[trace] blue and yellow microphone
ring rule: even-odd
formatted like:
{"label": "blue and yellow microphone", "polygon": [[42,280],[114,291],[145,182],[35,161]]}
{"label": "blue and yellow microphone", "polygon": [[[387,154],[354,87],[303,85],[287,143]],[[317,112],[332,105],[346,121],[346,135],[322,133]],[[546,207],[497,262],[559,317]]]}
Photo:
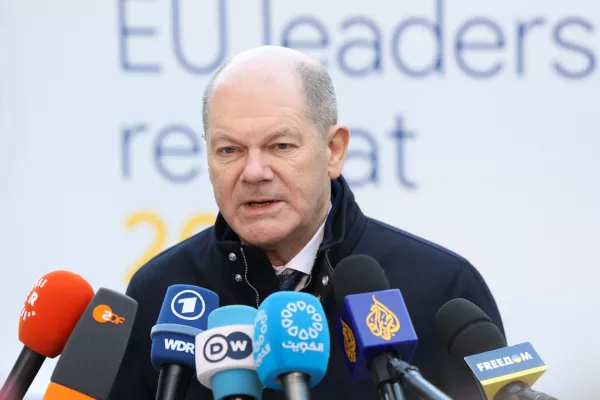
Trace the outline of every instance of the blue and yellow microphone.
{"label": "blue and yellow microphone", "polygon": [[508,347],[504,336],[484,311],[466,299],[457,298],[450,301],[440,308],[436,317],[437,330],[442,344],[460,367],[467,367],[471,370],[484,393],[486,399],[503,400],[556,400],[556,398],[530,388],[548,368],[531,344],[527,342]]}
{"label": "blue and yellow microphone", "polygon": [[450,399],[446,395],[423,378],[417,368],[410,365],[418,343],[418,339],[400,290],[391,289],[384,271],[375,259],[366,255],[352,255],[341,261],[336,267],[333,282],[333,288],[337,303],[340,308],[340,318],[338,330],[352,379],[366,379],[371,378],[382,398],[393,399],[404,398],[402,388],[425,399]]}
{"label": "blue and yellow microphone", "polygon": [[[487,399],[507,399],[519,392],[532,391],[530,387],[536,382],[547,369],[546,365],[529,342],[520,344],[465,357],[466,362],[483,388]],[[538,399],[550,399],[553,397],[541,397],[539,392],[531,398]],[[528,399],[519,393],[520,398]]]}

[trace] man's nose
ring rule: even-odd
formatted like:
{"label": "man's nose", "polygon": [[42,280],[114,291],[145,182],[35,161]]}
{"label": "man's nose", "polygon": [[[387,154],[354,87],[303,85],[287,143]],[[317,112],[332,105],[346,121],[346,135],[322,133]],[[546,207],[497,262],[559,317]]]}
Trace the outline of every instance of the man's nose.
{"label": "man's nose", "polygon": [[269,181],[273,179],[274,175],[266,157],[259,151],[250,150],[248,153],[242,176],[243,180],[249,183],[254,184],[264,181]]}

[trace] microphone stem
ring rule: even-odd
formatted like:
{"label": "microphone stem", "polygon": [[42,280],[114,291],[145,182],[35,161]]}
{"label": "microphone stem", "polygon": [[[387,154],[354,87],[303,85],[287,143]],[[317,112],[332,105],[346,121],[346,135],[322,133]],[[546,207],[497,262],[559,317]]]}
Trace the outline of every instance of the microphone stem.
{"label": "microphone stem", "polygon": [[[6,380],[3,386],[0,390],[0,400],[9,400],[22,399],[25,395],[44,362],[46,357],[24,346]],[[19,380],[15,379],[20,376]]]}
{"label": "microphone stem", "polygon": [[166,364],[161,369],[159,376],[158,386],[156,396],[156,400],[183,400],[185,396],[192,374],[192,370],[188,367],[176,364]]}
{"label": "microphone stem", "polygon": [[309,380],[306,374],[295,372],[283,374],[280,378],[284,391],[286,400],[309,400],[310,398],[309,387],[308,382]]}
{"label": "microphone stem", "polygon": [[429,400],[451,400],[451,398],[423,378],[418,370],[414,367],[402,360],[389,355],[388,360],[390,373],[401,382],[402,386],[407,387],[417,392],[422,399]]}
{"label": "microphone stem", "polygon": [[384,382],[379,387],[379,392],[381,400],[406,400],[403,394],[399,384],[397,383],[392,384],[388,382]]}
{"label": "microphone stem", "polygon": [[530,388],[528,384],[520,381],[516,381],[508,384],[503,387],[496,395],[493,399],[500,400],[557,400],[556,398],[545,393],[536,391]]}

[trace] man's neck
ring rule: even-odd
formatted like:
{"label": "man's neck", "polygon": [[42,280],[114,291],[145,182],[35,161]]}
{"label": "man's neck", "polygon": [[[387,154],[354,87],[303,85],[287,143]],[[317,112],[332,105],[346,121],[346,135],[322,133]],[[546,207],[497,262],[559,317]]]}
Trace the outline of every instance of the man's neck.
{"label": "man's neck", "polygon": [[329,202],[325,210],[325,211],[318,220],[317,224],[306,230],[304,234],[300,238],[296,237],[292,239],[288,240],[284,243],[278,244],[276,248],[272,249],[266,249],[265,252],[268,258],[273,266],[283,266],[290,262],[309,242],[317,232],[327,217],[329,209]]}

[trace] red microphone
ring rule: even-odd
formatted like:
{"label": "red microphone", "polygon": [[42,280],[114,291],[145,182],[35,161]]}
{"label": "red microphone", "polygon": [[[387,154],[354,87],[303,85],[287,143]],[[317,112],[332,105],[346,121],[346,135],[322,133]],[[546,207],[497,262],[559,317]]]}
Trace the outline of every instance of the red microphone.
{"label": "red microphone", "polygon": [[0,392],[0,400],[19,400],[23,398],[46,358],[54,358],[61,353],[71,333],[87,306],[94,296],[94,291],[90,284],[80,276],[71,272],[59,270],[51,272],[43,276],[29,292],[20,315],[19,326],[19,339],[24,345],[23,349],[19,355]]}

